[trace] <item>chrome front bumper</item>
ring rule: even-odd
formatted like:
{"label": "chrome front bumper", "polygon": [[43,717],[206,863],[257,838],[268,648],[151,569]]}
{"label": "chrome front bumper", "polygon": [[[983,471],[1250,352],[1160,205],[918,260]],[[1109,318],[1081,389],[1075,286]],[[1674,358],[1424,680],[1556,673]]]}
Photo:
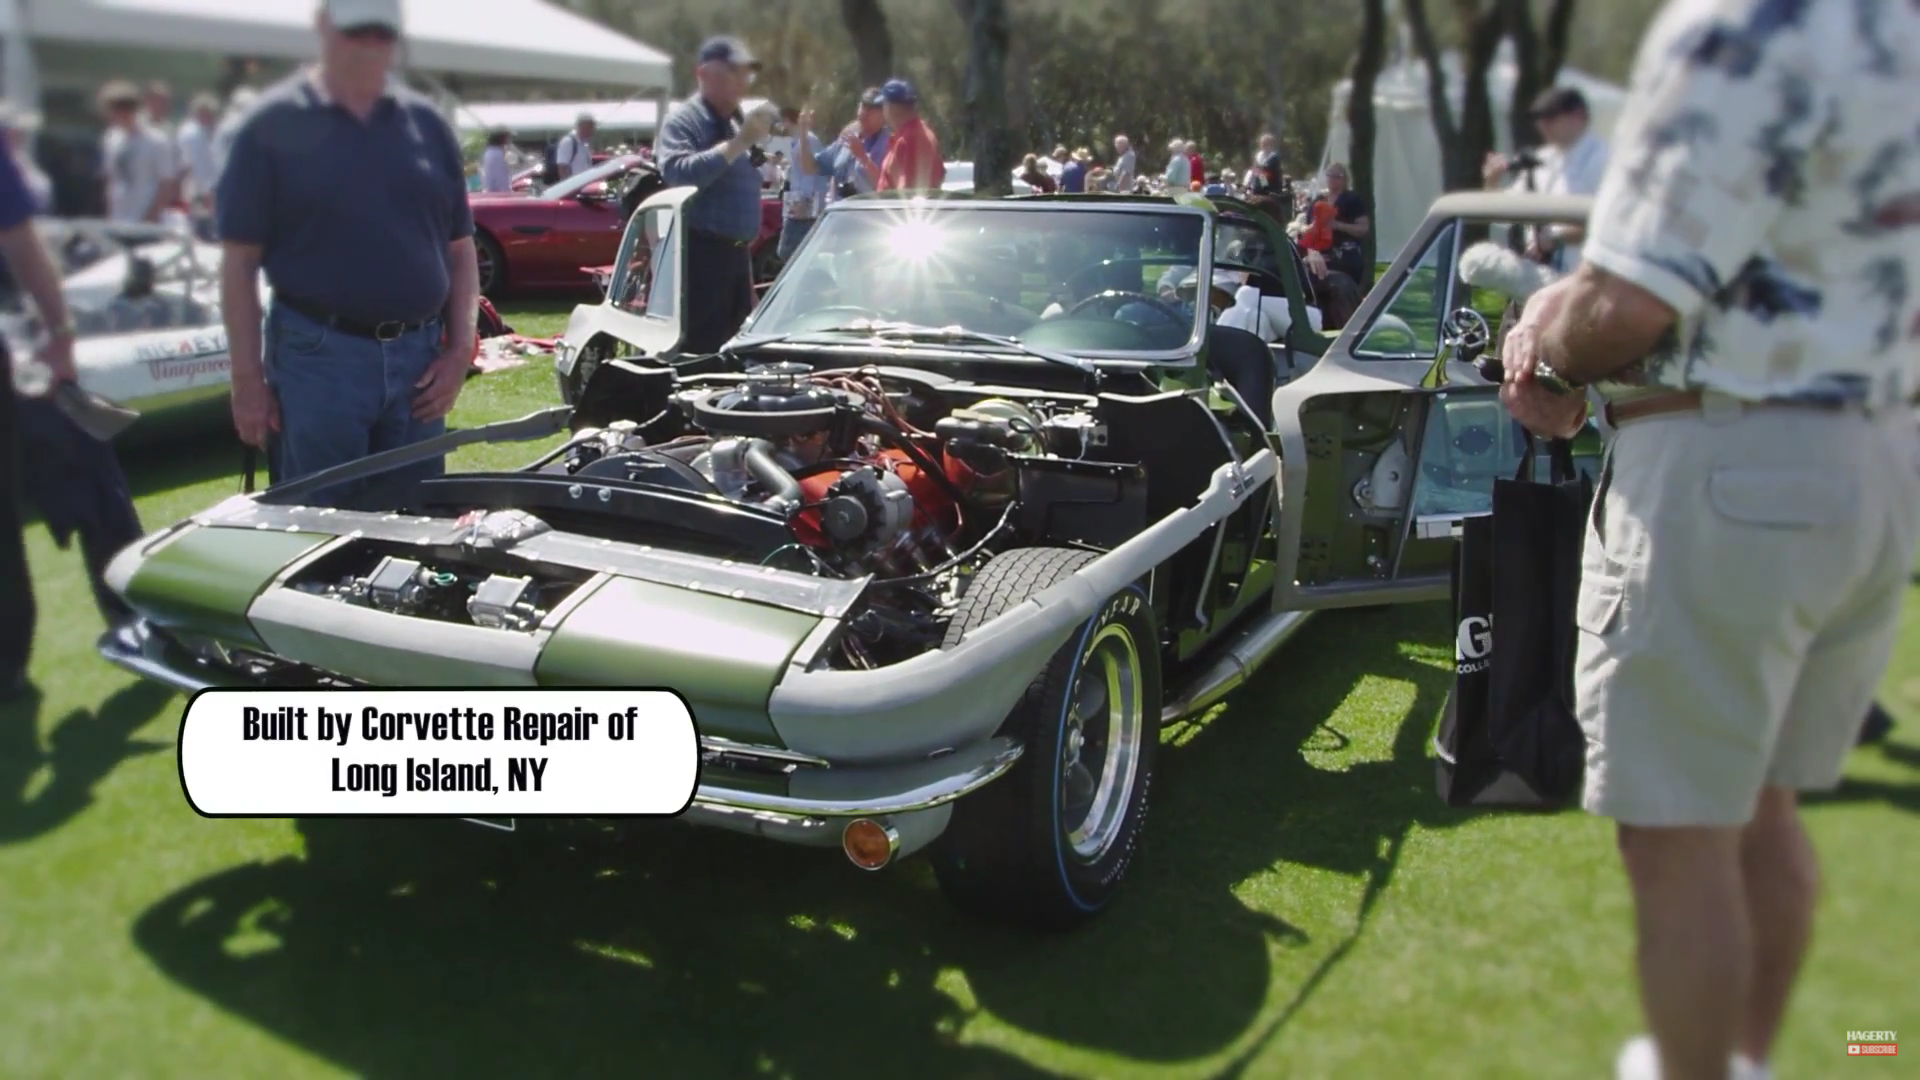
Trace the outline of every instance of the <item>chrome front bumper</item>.
{"label": "chrome front bumper", "polygon": [[[765,747],[702,735],[703,778],[684,817],[689,821],[801,843],[839,845],[842,825],[857,818],[884,818],[912,815],[944,807],[1002,777],[1016,764],[1025,748],[1012,738],[998,737],[922,760],[880,765],[836,766],[827,760],[776,747]],[[190,695],[206,689],[249,687],[258,685],[189,658],[163,636],[148,631],[144,622],[137,624],[143,644],[137,652],[123,647],[111,634],[102,638],[97,648],[105,659],[131,673]],[[756,767],[763,779],[768,767],[786,772],[788,794],[778,795],[741,789],[710,778],[726,772],[727,759]]]}

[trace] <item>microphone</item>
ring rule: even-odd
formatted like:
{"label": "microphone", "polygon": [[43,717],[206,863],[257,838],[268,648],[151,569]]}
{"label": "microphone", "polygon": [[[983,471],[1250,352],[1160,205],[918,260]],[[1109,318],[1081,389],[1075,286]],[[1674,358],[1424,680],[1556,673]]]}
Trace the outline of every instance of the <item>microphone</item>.
{"label": "microphone", "polygon": [[1559,275],[1548,266],[1526,259],[1502,245],[1489,241],[1483,241],[1470,246],[1459,258],[1459,271],[1461,279],[1470,286],[1489,289],[1509,299],[1522,302],[1558,279]]}

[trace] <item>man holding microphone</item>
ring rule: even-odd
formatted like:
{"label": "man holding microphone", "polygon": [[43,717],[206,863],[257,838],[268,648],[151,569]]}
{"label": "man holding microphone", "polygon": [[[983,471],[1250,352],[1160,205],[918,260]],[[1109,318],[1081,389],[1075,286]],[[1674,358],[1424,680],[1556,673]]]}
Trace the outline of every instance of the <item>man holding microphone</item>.
{"label": "man holding microphone", "polygon": [[1613,819],[1635,904],[1640,995],[1652,1036],[1628,1042],[1615,1067],[1622,1078],[1767,1077],[1767,1061],[1809,943],[1818,884],[1817,861],[1797,810],[1797,792],[1835,788],[1862,715],[1887,668],[1920,535],[1920,438],[1912,408],[1920,373],[1920,295],[1862,287],[1861,281],[1920,280],[1920,170],[1910,105],[1920,94],[1920,7],[1881,4],[1872,23],[1856,22],[1853,5],[1807,5],[1782,14],[1761,0],[1669,0],[1643,42],[1617,141],[1590,220],[1581,270],[1534,295],[1505,347],[1503,401],[1534,432],[1567,437],[1585,421],[1587,397],[1549,391],[1540,370],[1598,391],[1616,433],[1602,469],[1586,539],[1577,607],[1576,707],[1588,741],[1586,809]]}
{"label": "man holding microphone", "polygon": [[740,106],[761,65],[737,38],[717,37],[704,43],[698,55],[698,92],[669,111],[655,143],[656,165],[670,187],[693,186],[700,190],[682,206],[681,221],[687,246],[688,282],[683,349],[692,354],[714,353],[737,332],[755,304],[750,246],[760,232],[762,183],[755,151],[770,135],[778,113],[767,104],[743,116]]}

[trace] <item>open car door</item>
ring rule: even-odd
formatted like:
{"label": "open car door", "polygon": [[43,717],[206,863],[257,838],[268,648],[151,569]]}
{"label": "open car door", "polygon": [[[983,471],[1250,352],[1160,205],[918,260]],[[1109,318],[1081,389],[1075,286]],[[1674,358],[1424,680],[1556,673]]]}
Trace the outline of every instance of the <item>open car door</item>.
{"label": "open car door", "polygon": [[[1310,368],[1329,348],[1332,340],[1320,330],[1322,315],[1304,277],[1305,271],[1294,244],[1277,222],[1243,202],[1228,197],[1211,200],[1216,206],[1213,245],[1214,268],[1240,273],[1258,294],[1257,315],[1247,311],[1238,324],[1263,339],[1273,355],[1277,381],[1284,384]],[[1248,301],[1236,298],[1236,310]]]}
{"label": "open car door", "polygon": [[579,305],[570,318],[555,362],[564,399],[572,405],[598,363],[607,359],[628,359],[657,363],[670,361],[678,354],[684,333],[685,292],[687,279],[686,250],[680,219],[680,208],[698,190],[690,186],[663,190],[644,200],[628,220],[604,295],[598,303]]}
{"label": "open car door", "polygon": [[[1521,230],[1557,222],[1584,223],[1590,199],[1509,193],[1444,195],[1317,365],[1275,392],[1275,425],[1282,461],[1282,500],[1275,605],[1280,611],[1443,599],[1449,596],[1456,535],[1464,518],[1490,514],[1494,481],[1520,471],[1527,435],[1498,401],[1498,384],[1482,377],[1472,361],[1482,347],[1495,347],[1510,297],[1459,280],[1459,255],[1477,242],[1507,243]],[[1598,434],[1590,427],[1574,447],[1589,469],[1597,465]]]}

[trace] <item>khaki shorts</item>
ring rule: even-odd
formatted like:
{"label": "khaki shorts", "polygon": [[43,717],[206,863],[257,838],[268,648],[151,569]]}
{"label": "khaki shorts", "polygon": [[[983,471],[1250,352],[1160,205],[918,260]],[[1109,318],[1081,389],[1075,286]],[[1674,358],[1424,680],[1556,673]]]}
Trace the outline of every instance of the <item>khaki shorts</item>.
{"label": "khaki shorts", "polygon": [[1750,820],[1763,785],[1821,791],[1835,786],[1887,666],[1920,539],[1920,431],[1910,410],[1873,418],[1854,413],[1778,408],[1744,410],[1725,399],[1711,399],[1706,413],[1672,414],[1631,421],[1620,428],[1603,467],[1584,549],[1576,672],[1577,711],[1588,742],[1585,806],[1592,813],[1643,826],[1739,826]]}

